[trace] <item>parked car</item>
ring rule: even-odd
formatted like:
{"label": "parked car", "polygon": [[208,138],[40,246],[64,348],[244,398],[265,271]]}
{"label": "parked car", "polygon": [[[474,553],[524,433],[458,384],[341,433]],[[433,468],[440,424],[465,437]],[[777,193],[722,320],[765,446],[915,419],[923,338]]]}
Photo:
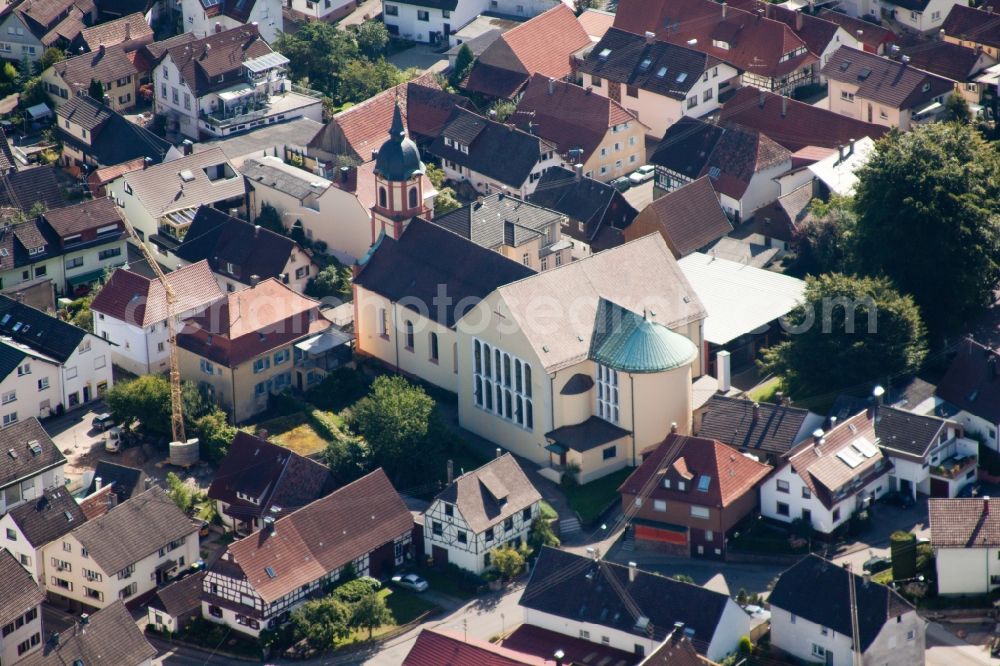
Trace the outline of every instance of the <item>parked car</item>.
{"label": "parked car", "polygon": [[756,620],[765,621],[769,621],[771,617],[771,612],[757,605],[749,604],[743,607],[750,617]]}
{"label": "parked car", "polygon": [[104,447],[107,452],[112,453],[116,453],[120,451],[123,445],[121,428],[114,426],[106,432]]}
{"label": "parked car", "polygon": [[417,592],[421,592],[425,591],[429,588],[429,584],[424,579],[417,575],[411,573],[409,574],[392,576],[392,582],[401,587]]}
{"label": "parked car", "polygon": [[869,573],[874,574],[888,569],[892,566],[890,558],[882,556],[874,556],[863,563],[863,570]]}
{"label": "parked car", "polygon": [[961,498],[969,498],[978,497],[980,494],[980,485],[975,482],[971,482],[963,487],[958,493],[956,497]]}
{"label": "parked car", "polygon": [[628,176],[623,176],[611,181],[610,184],[619,191],[622,192],[628,191],[631,187],[632,183]]}
{"label": "parked car", "polygon": [[642,165],[628,177],[631,184],[634,185],[639,185],[652,179],[655,174],[655,167],[652,165]]}
{"label": "parked car", "polygon": [[911,494],[898,491],[894,491],[885,495],[886,503],[903,508],[908,508],[915,505],[915,500]]}
{"label": "parked car", "polygon": [[102,432],[116,425],[112,414],[108,413],[102,413],[97,415],[96,415],[92,421],[92,428],[98,432]]}

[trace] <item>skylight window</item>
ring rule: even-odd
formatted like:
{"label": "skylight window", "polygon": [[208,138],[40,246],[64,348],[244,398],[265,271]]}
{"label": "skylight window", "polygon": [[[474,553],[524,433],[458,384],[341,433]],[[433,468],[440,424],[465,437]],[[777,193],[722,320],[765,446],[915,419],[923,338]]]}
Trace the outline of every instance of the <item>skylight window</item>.
{"label": "skylight window", "polygon": [[276,574],[272,567],[269,566],[265,568],[265,571],[269,578],[273,579],[276,578]]}
{"label": "skylight window", "polygon": [[13,332],[18,332],[21,328],[23,324],[19,321],[15,323],[15,324],[12,328]]}
{"label": "skylight window", "polygon": [[9,321],[11,319],[11,315],[9,314],[5,314],[0,321],[0,325],[6,325]]}
{"label": "skylight window", "polygon": [[851,65],[851,61],[845,60],[840,63],[839,67],[841,71],[847,71]]}
{"label": "skylight window", "polygon": [[701,475],[698,481],[698,490],[702,492],[707,492],[709,489],[711,484],[712,478],[711,476]]}
{"label": "skylight window", "polygon": [[644,72],[650,69],[652,63],[651,59],[647,58],[642,60],[639,66],[639,70]]}
{"label": "skylight window", "polygon": [[865,80],[872,74],[872,70],[867,67],[861,69],[858,75],[859,80]]}
{"label": "skylight window", "polygon": [[610,48],[605,48],[600,51],[598,55],[599,59],[603,60],[607,60],[610,55],[612,51]]}
{"label": "skylight window", "polygon": [[656,77],[659,78],[664,78],[667,73],[668,69],[668,68],[664,66],[665,67],[660,67],[656,73]]}
{"label": "skylight window", "polygon": [[682,83],[686,81],[687,77],[688,76],[686,72],[682,72],[677,75],[676,80],[677,83]]}
{"label": "skylight window", "polygon": [[194,173],[190,170],[186,169],[179,172],[179,176],[183,182],[190,182],[194,180]]}
{"label": "skylight window", "polygon": [[716,166],[711,166],[708,173],[710,179],[717,179],[721,174],[720,168]]}

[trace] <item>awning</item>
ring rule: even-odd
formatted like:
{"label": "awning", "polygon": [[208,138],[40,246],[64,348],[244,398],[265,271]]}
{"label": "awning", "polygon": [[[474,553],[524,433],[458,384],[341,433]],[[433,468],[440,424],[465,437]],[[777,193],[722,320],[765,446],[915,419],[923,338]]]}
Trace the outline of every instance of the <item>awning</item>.
{"label": "awning", "polygon": [[551,443],[546,446],[545,449],[550,452],[555,454],[560,455],[568,451],[566,447],[558,443]]}
{"label": "awning", "polygon": [[254,87],[247,84],[241,84],[218,93],[218,97],[225,103],[236,101],[254,92]]}
{"label": "awning", "polygon": [[168,559],[157,566],[155,570],[158,572],[167,571],[174,568],[178,562],[172,559]]}
{"label": "awning", "polygon": [[273,52],[262,56],[250,59],[244,62],[243,65],[248,71],[255,74],[286,65],[290,62],[288,58],[277,52]]}
{"label": "awning", "polygon": [[943,108],[940,102],[935,101],[915,111],[915,115],[921,115],[933,113],[936,113]]}
{"label": "awning", "polygon": [[348,343],[352,340],[352,336],[338,329],[330,328],[322,333],[304,340],[294,345],[298,349],[312,355],[322,354],[342,345]]}
{"label": "awning", "polygon": [[66,279],[70,286],[70,287],[74,287],[85,284],[90,284],[98,281],[104,276],[105,268],[88,272]]}

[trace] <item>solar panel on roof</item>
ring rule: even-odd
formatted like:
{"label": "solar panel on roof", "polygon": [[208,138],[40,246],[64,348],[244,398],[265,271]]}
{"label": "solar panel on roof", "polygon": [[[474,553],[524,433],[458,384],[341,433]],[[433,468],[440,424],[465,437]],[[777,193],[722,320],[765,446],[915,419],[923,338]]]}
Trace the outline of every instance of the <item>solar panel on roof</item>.
{"label": "solar panel on roof", "polygon": [[863,437],[859,437],[852,442],[852,446],[861,454],[867,458],[873,457],[879,452],[876,446]]}
{"label": "solar panel on roof", "polygon": [[854,450],[850,448],[845,448],[836,454],[839,459],[840,459],[852,469],[856,468],[863,462],[864,458]]}

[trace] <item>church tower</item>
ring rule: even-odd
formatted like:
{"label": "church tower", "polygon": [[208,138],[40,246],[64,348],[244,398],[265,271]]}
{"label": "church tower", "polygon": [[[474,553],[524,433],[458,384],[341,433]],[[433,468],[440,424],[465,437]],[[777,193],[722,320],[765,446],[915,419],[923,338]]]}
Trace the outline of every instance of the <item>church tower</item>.
{"label": "church tower", "polygon": [[409,220],[416,216],[430,213],[423,203],[422,181],[426,166],[421,162],[417,145],[406,135],[398,102],[395,107],[388,140],[378,150],[375,162],[374,174],[376,179],[376,202],[372,209],[372,244],[376,241],[382,232],[395,239],[399,238]]}

